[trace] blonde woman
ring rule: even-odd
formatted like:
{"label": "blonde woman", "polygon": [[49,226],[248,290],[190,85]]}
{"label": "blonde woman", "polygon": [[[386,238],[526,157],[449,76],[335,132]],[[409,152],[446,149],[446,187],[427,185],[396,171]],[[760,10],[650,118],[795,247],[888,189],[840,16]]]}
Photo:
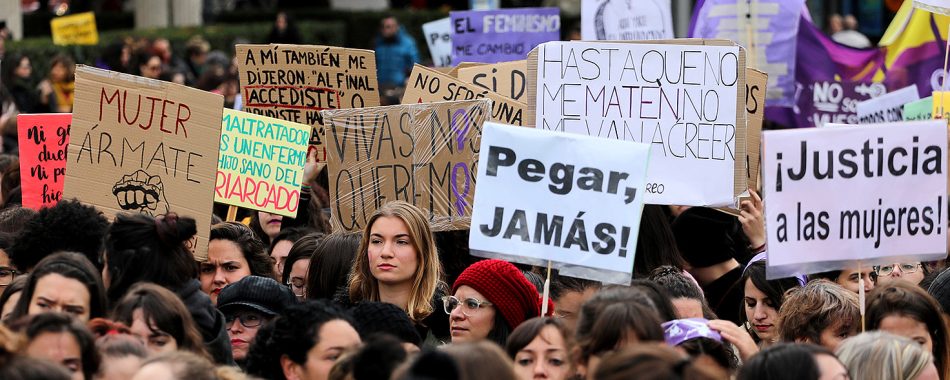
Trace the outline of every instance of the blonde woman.
{"label": "blonde woman", "polygon": [[402,201],[393,201],[382,206],[372,215],[363,231],[360,246],[352,267],[347,292],[348,300],[340,300],[344,303],[357,303],[363,301],[376,301],[394,304],[405,310],[420,331],[420,336],[431,338],[446,335],[431,331],[430,328],[446,326],[447,322],[440,323],[426,319],[434,314],[437,291],[445,287],[442,283],[442,271],[432,231],[424,212],[415,206]]}
{"label": "blonde woman", "polygon": [[847,367],[852,379],[871,380],[939,380],[938,372],[930,352],[913,340],[881,331],[874,331],[860,334],[845,340],[837,349],[836,354],[840,361]]}

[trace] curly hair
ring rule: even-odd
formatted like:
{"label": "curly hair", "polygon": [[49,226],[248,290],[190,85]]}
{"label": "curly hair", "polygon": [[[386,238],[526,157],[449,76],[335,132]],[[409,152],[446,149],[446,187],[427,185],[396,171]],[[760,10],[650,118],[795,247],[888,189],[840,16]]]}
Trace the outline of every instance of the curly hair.
{"label": "curly hair", "polygon": [[18,236],[28,223],[32,219],[37,215],[37,211],[29,208],[21,207],[10,207],[0,211],[0,234],[8,234],[13,237]]}
{"label": "curly hair", "polygon": [[100,254],[107,231],[110,223],[101,212],[92,206],[85,205],[76,200],[62,200],[54,206],[41,209],[36,216],[29,220],[8,252],[12,262],[19,270],[29,272],[42,258],[59,251],[72,251],[81,253],[99,269],[101,269]]}
{"label": "curly hair", "polygon": [[225,222],[212,226],[209,240],[224,240],[231,241],[239,247],[244,257],[248,264],[251,275],[277,279],[274,266],[271,258],[267,255],[266,248],[263,242],[255,236],[254,232],[250,228],[243,224],[236,222]]}

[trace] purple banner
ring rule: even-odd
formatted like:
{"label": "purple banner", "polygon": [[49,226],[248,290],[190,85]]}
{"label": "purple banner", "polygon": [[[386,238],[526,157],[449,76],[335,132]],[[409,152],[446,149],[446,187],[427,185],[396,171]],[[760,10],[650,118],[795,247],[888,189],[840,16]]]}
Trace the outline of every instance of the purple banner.
{"label": "purple banner", "polygon": [[790,127],[817,127],[829,122],[857,124],[856,103],[916,84],[921,98],[929,96],[941,78],[944,53],[944,42],[930,13],[916,13],[910,17],[897,39],[890,46],[866,49],[855,49],[834,42],[805,17],[801,18],[797,46],[798,50],[794,100],[792,108],[766,107],[766,119]]}
{"label": "purple banner", "polygon": [[473,62],[492,63],[525,59],[530,51],[541,43],[560,40],[560,23],[559,8],[523,8],[482,11],[450,11],[452,33],[452,64],[456,65],[462,62]]}
{"label": "purple banner", "polygon": [[767,85],[766,104],[770,106],[792,107],[795,85],[796,42],[800,16],[805,0],[758,0],[750,4],[747,0],[700,0],[695,8],[689,32],[689,37],[727,39],[738,42],[746,48],[748,66],[766,72],[769,76]]}

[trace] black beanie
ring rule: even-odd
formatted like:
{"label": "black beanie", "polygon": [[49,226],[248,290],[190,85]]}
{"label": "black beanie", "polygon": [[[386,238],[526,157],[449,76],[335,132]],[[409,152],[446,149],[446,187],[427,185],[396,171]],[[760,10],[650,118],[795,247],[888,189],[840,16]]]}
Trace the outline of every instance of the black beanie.
{"label": "black beanie", "polygon": [[408,316],[407,312],[392,304],[380,302],[361,302],[350,310],[351,314],[356,322],[356,327],[362,339],[366,340],[371,336],[377,333],[384,333],[392,335],[404,342],[411,343],[417,346],[421,346],[421,339],[418,332]]}
{"label": "black beanie", "polygon": [[736,258],[735,234],[742,231],[736,231],[738,223],[735,217],[713,209],[704,207],[691,207],[679,215],[671,225],[673,233],[682,256],[692,267],[703,268],[724,262],[730,259]]}
{"label": "black beanie", "polygon": [[946,269],[941,272],[931,284],[928,289],[929,294],[933,296],[938,302],[945,313],[950,312],[950,269]]}

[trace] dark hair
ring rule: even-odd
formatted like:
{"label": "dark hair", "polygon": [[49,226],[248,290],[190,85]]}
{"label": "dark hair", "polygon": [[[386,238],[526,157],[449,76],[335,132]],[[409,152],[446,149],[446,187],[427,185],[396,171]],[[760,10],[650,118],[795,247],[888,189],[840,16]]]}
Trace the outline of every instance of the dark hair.
{"label": "dark hair", "polygon": [[730,373],[735,371],[739,366],[739,359],[734,352],[733,347],[726,341],[720,341],[708,338],[693,338],[685,341],[676,346],[683,350],[691,357],[695,359],[704,355],[710,357],[721,367],[727,369]]}
{"label": "dark hair", "polygon": [[0,360],[0,378],[7,380],[71,380],[72,377],[65,367],[51,362],[47,360],[18,355],[12,355],[6,360]]}
{"label": "dark hair", "polygon": [[[13,295],[19,292],[22,292],[26,286],[29,276],[24,275],[20,275],[14,279],[11,283],[6,286],[0,294],[0,310],[2,310],[3,306],[8,302]],[[2,318],[1,314],[0,318]]]}
{"label": "dark hair", "polygon": [[135,310],[141,309],[144,319],[152,331],[165,333],[174,338],[179,349],[193,352],[210,360],[211,356],[204,345],[201,334],[189,311],[176,294],[160,286],[149,283],[139,283],[132,287],[126,295],[116,304],[112,317],[116,321],[130,326],[133,322],[133,315]]}
{"label": "dark hair", "polygon": [[[660,327],[659,317],[653,311],[656,307],[648,295],[640,289],[620,286],[609,286],[601,290],[583,304],[581,308],[580,313],[575,331],[575,336],[578,342],[581,343],[588,339],[590,334],[595,331],[595,325],[601,315],[608,306],[615,304],[639,304],[644,306],[650,310],[657,322],[656,323],[658,330]],[[661,329],[660,333],[661,339],[663,334]]]}
{"label": "dark hair", "polygon": [[263,211],[253,211],[251,217],[250,225],[249,227],[263,244],[267,245],[271,245],[271,239],[260,225],[260,220],[259,213]]}
{"label": "dark hair", "polygon": [[779,380],[819,380],[821,373],[816,359],[816,355],[827,355],[835,357],[834,353],[823,347],[812,344],[792,343],[778,343],[762,350],[743,364],[738,373],[737,380],[756,380],[760,379]]}
{"label": "dark hair", "polygon": [[265,245],[256,237],[249,227],[237,222],[226,222],[217,224],[211,227],[209,241],[218,240],[224,240],[232,242],[240,248],[243,256],[248,263],[249,268],[251,275],[277,279],[272,260],[265,251]]}
{"label": "dark hair", "polygon": [[875,330],[880,328],[880,324],[887,316],[901,316],[908,317],[926,325],[927,330],[933,342],[933,350],[934,362],[939,372],[941,378],[947,378],[950,374],[948,359],[950,359],[950,336],[948,336],[948,328],[939,304],[931,295],[918,286],[903,280],[897,280],[871,290],[867,296],[866,303],[866,321],[868,330]]}
{"label": "dark hair", "polygon": [[319,245],[320,241],[324,239],[325,235],[317,232],[308,234],[295,241],[287,256],[283,270],[282,277],[285,284],[290,284],[290,276],[293,264],[302,259],[310,260]]}
{"label": "dark hair", "polygon": [[685,261],[680,253],[667,216],[662,209],[667,206],[653,205],[645,205],[642,211],[633,269],[635,278],[647,278],[653,269],[665,265],[681,268],[685,268]]}
{"label": "dark hair", "polygon": [[361,348],[356,352],[352,358],[352,369],[353,379],[357,380],[372,379],[390,379],[394,370],[408,358],[408,354],[402,346],[402,341],[394,337],[387,334],[379,334],[369,338]]}
{"label": "dark hair", "polygon": [[[616,349],[621,342],[627,341],[635,336],[637,343],[652,341],[657,342],[664,342],[664,333],[659,319],[653,309],[642,303],[632,302],[625,303],[614,303],[607,305],[601,310],[592,326],[592,330],[586,333],[583,337],[579,336],[578,341],[580,349],[580,362],[586,362],[592,356]],[[629,335],[633,333],[633,337]]]}
{"label": "dark hair", "polygon": [[178,289],[197,276],[197,263],[184,243],[196,234],[197,230],[194,219],[170,213],[163,217],[157,218],[143,214],[118,214],[109,232],[106,248],[106,266],[110,279],[108,297],[111,302],[115,302],[121,297],[137,282],[150,282],[171,289]]}
{"label": "dark hair", "polygon": [[603,286],[600,282],[559,275],[561,274],[552,270],[552,275],[550,281],[550,299],[556,302],[565,294],[571,292],[575,292],[582,293],[588,289],[599,289]]}
{"label": "dark hair", "polygon": [[278,316],[259,330],[253,342],[247,355],[247,365],[246,370],[249,375],[259,376],[264,378],[280,380],[285,379],[280,362],[281,357],[285,356],[294,362],[302,365],[307,362],[309,350],[318,343],[320,329],[325,323],[336,320],[341,320],[353,325],[352,319],[340,308],[326,301],[307,301],[288,307]]}
{"label": "dark hair", "polygon": [[[710,308],[706,299],[697,283],[693,280],[685,275],[683,270],[672,266],[662,266],[653,270],[650,275],[649,281],[656,283],[668,296],[671,303],[680,298],[690,299],[700,303],[704,318],[711,319],[718,319],[714,311]],[[678,318],[682,317],[677,314]]]}
{"label": "dark hair", "polygon": [[606,355],[596,369],[592,377],[597,380],[614,380],[629,379],[652,380],[708,380],[729,378],[728,374],[721,371],[702,361],[684,359],[676,350],[663,344],[643,344]]}
{"label": "dark hair", "polygon": [[43,258],[55,252],[64,251],[73,251],[81,253],[96,267],[100,268],[100,255],[103,245],[103,241],[110,223],[97,209],[74,200],[62,200],[54,206],[41,209],[35,216],[29,220],[8,252],[12,262],[19,270],[29,272]]}
{"label": "dark hair", "polygon": [[522,273],[528,281],[530,283],[535,287],[539,294],[543,293],[544,278],[540,275],[532,271],[528,270],[521,270]]}
{"label": "dark hair", "polygon": [[32,219],[38,215],[36,211],[32,209],[24,207],[9,207],[0,211],[0,233],[9,234],[10,236],[17,237],[22,232]]}
{"label": "dark hair", "polygon": [[[753,285],[768,298],[776,312],[780,309],[784,301],[784,295],[788,290],[800,287],[798,280],[790,277],[772,280],[768,280],[766,276],[766,265],[765,261],[756,261],[748,265],[743,274],[741,281],[736,285],[742,288],[745,296],[745,285],[748,280],[751,280]],[[739,317],[741,322],[747,322],[747,317],[745,311],[745,303],[741,303]],[[753,334],[753,338],[758,338]]]}
{"label": "dark hair", "polygon": [[677,318],[675,310],[670,298],[667,294],[664,288],[660,287],[657,283],[647,280],[633,280],[630,285],[631,288],[639,289],[650,298],[653,303],[655,311],[662,322],[673,320]]}
{"label": "dark hair", "polygon": [[524,322],[514,329],[509,336],[505,346],[506,353],[513,361],[517,353],[523,349],[539,336],[544,328],[548,326],[555,328],[562,337],[565,344],[565,351],[569,356],[572,352],[573,346],[573,337],[567,326],[559,319],[548,317],[535,317]]}
{"label": "dark hair", "polygon": [[128,356],[132,356],[144,359],[149,356],[147,349],[141,341],[131,335],[125,334],[112,334],[100,337],[96,341],[96,346],[98,350],[103,357],[118,358],[123,358]]}
{"label": "dark hair", "polygon": [[63,79],[67,82],[75,82],[75,67],[76,63],[74,59],[67,54],[63,53],[59,53],[52,58],[49,63],[50,72],[54,66],[58,64],[63,65],[66,71],[66,77]]}
{"label": "dark hair", "polygon": [[107,308],[107,302],[102,281],[94,266],[81,254],[70,252],[61,252],[46,257],[37,264],[34,270],[29,276],[22,293],[11,315],[13,319],[24,316],[29,314],[29,307],[39,280],[48,275],[55,274],[78,281],[84,285],[90,297],[89,306],[89,318],[95,318],[104,316]]}
{"label": "dark hair", "polygon": [[506,319],[500,311],[496,310],[492,328],[487,335],[486,339],[495,343],[500,346],[504,346],[510,334],[511,330]]}
{"label": "dark hair", "polygon": [[307,278],[306,297],[310,299],[325,299],[332,300],[339,289],[347,284],[347,278],[360,243],[360,235],[336,233],[325,236],[316,246],[312,254]]}
{"label": "dark hair", "polygon": [[59,313],[43,313],[31,317],[24,330],[25,336],[31,341],[44,333],[69,333],[75,338],[80,349],[83,374],[85,379],[92,379],[93,375],[98,371],[100,360],[99,354],[95,347],[95,340],[93,336],[85,327],[82,323],[68,315]]}
{"label": "dark hair", "polygon": [[485,341],[474,341],[447,345],[441,349],[454,359],[460,374],[459,379],[464,380],[486,379],[499,380],[517,380],[518,378],[514,370],[512,362],[498,345]]}
{"label": "dark hair", "polygon": [[283,229],[277,234],[271,242],[267,250],[268,255],[271,255],[275,247],[279,242],[284,241],[288,241],[292,244],[307,234],[311,232],[310,229],[303,227],[292,227],[294,228]]}

